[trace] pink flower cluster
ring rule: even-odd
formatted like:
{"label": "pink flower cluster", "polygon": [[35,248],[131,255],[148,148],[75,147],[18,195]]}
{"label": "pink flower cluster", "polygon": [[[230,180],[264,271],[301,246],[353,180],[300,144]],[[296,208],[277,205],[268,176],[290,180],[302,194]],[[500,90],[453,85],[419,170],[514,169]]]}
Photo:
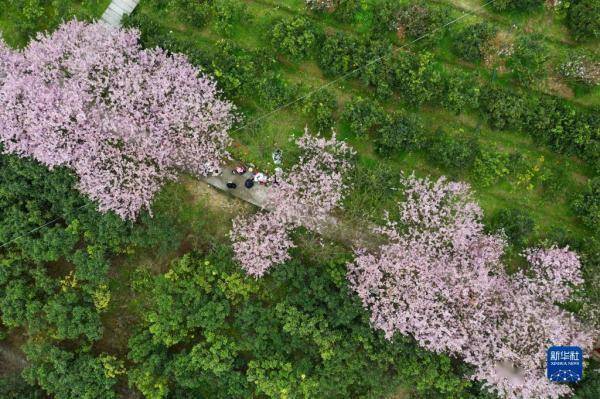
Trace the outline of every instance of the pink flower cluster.
{"label": "pink flower cluster", "polygon": [[346,187],[343,177],[350,167],[349,157],[354,152],[345,142],[336,140],[335,133],[331,139],[313,136],[307,131],[296,142],[302,153],[297,163],[280,180],[279,184],[270,186],[265,210],[248,217],[238,217],[234,222],[231,237],[236,258],[248,274],[258,277],[262,276],[272,265],[281,264],[290,258],[288,252],[294,245],[288,234],[301,225],[318,232],[329,215],[341,202]]}
{"label": "pink flower cluster", "polygon": [[506,398],[556,398],[572,392],[571,387],[551,382],[545,377],[545,357],[547,348],[552,345],[575,345],[590,349],[595,335],[567,312],[557,307],[554,302],[567,300],[573,288],[582,282],[579,259],[572,251],[556,248],[526,250],[525,255],[530,264],[530,270],[510,276],[505,273],[501,260],[506,243],[501,237],[485,234],[481,220],[482,211],[472,198],[470,190],[466,184],[448,182],[442,178],[435,182],[410,177],[404,178],[406,200],[400,204],[400,221],[376,229],[388,239],[377,251],[357,249],[355,260],[348,265],[348,276],[351,286],[371,313],[371,321],[374,327],[382,330],[389,340],[396,333],[413,336],[423,347],[438,352],[445,352],[461,357],[476,368],[472,378],[483,382],[487,389]]}
{"label": "pink flower cluster", "polygon": [[49,36],[41,34],[21,52],[10,50],[0,40],[0,140],[6,152],[32,157],[51,168],[60,165],[71,167],[79,178],[79,189],[98,203],[101,211],[112,210],[125,219],[134,219],[142,208],[149,209],[154,194],[181,169],[199,175],[206,175],[226,155],[226,148],[230,142],[228,131],[234,121],[232,104],[221,100],[214,81],[203,75],[181,55],[169,56],[161,49],[143,50],[138,43],[139,33],[134,30],[114,30],[101,24],[90,24],[73,21],[64,24]]}

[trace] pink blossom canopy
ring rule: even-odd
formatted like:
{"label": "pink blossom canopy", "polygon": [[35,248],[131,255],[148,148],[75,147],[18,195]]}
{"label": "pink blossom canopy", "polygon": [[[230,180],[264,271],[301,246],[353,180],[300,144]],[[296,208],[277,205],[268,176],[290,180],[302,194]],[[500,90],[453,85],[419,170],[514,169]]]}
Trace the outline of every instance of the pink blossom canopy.
{"label": "pink blossom canopy", "polygon": [[181,55],[169,56],[161,49],[143,50],[138,43],[139,33],[135,30],[115,30],[104,25],[73,21],[64,24],[51,34],[41,34],[20,53],[0,44],[0,140],[6,152],[32,157],[51,168],[60,165],[71,167],[79,178],[78,188],[98,203],[101,211],[113,210],[123,218],[135,218],[142,208],[149,208],[154,195],[167,180],[175,178],[177,171],[184,170],[203,176],[227,154],[226,149],[230,142],[227,132],[233,121],[231,104],[220,99],[215,83],[194,67]]}
{"label": "pink blossom canopy", "polygon": [[582,282],[579,259],[572,251],[557,248],[526,250],[525,255],[531,266],[529,271],[510,276],[505,273],[501,260],[505,245],[503,238],[485,234],[481,222],[482,211],[472,199],[469,187],[465,184],[448,182],[442,178],[436,182],[409,177],[404,180],[406,187],[406,200],[400,204],[401,221],[376,229],[389,240],[375,252],[358,248],[355,260],[348,265],[350,285],[371,313],[371,323],[390,339],[396,333],[413,336],[422,346],[430,350],[458,355],[475,367],[473,378],[484,382],[486,387],[503,397],[532,399],[556,398],[572,392],[571,387],[550,382],[545,375],[545,355],[550,345],[575,345],[590,349],[595,335],[567,312],[553,304],[567,300],[572,288]]}
{"label": "pink blossom canopy", "polygon": [[278,185],[271,186],[265,207],[270,211],[262,211],[249,217],[238,217],[234,222],[231,234],[235,256],[247,273],[259,278],[274,265],[283,263],[290,258],[288,251],[295,246],[289,236],[293,229],[302,226],[318,231],[334,209],[339,206],[345,192],[344,174],[351,167],[347,157],[354,152],[345,142],[336,140],[335,134],[329,139],[312,135],[306,130],[304,135],[295,142],[302,151],[300,159],[280,181]]}

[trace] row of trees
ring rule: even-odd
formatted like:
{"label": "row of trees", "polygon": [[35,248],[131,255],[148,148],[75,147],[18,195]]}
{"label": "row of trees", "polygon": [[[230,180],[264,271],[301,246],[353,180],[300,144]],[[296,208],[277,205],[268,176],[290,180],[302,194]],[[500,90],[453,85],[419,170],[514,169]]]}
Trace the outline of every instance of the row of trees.
{"label": "row of trees", "polygon": [[[353,22],[358,15],[365,13],[365,7],[371,14],[373,29],[377,31],[395,30],[399,29],[410,37],[415,38],[439,29],[442,25],[449,20],[450,7],[442,6],[421,0],[408,2],[393,0],[374,0],[366,2],[359,0],[306,0],[307,7],[316,12],[325,12],[330,13],[336,18],[345,22]],[[600,37],[600,7],[595,0],[566,0],[556,1],[534,0],[497,0],[490,2],[482,0],[481,5],[485,4],[496,12],[529,12],[540,10],[544,4],[556,10],[565,22],[572,36],[577,40],[583,41],[596,39]],[[442,32],[436,36],[441,36]]]}

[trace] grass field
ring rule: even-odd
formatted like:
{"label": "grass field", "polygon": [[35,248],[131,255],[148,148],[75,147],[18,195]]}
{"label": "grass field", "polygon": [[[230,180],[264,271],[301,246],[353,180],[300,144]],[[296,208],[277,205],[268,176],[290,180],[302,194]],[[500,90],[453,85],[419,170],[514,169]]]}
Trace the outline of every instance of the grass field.
{"label": "grass field", "polygon": [[[289,85],[300,84],[309,93],[324,86],[335,95],[338,107],[334,129],[357,149],[360,155],[359,163],[368,169],[383,165],[396,173],[415,171],[421,175],[445,175],[472,182],[487,215],[503,207],[518,207],[531,212],[541,233],[557,226],[566,228],[578,235],[585,235],[584,231],[569,209],[570,193],[577,192],[590,172],[585,163],[576,158],[557,154],[541,145],[522,132],[492,130],[479,115],[469,112],[457,115],[437,107],[426,106],[414,108],[395,95],[382,104],[387,111],[405,111],[421,117],[427,130],[433,132],[440,127],[450,134],[477,138],[484,149],[495,149],[508,153],[519,152],[543,169],[551,165],[563,165],[568,172],[567,190],[558,198],[546,199],[538,183],[528,188],[511,179],[505,179],[490,187],[481,187],[468,171],[445,169],[429,162],[426,149],[409,153],[399,153],[385,158],[378,155],[374,150],[372,137],[357,137],[338,119],[345,103],[356,96],[372,97],[371,89],[354,79],[333,80],[325,77],[312,57],[303,61],[294,61],[279,55],[277,64],[272,66]],[[213,55],[219,43],[224,38],[248,50],[269,46],[267,35],[269,21],[279,17],[306,16],[326,32],[342,31],[359,34],[369,29],[368,24],[352,23],[340,23],[330,15],[309,13],[302,0],[288,0],[282,1],[256,0],[245,1],[247,16],[224,35],[213,22],[199,28],[185,22],[175,7],[157,7],[150,1],[142,1],[135,13],[149,18],[168,31],[174,38],[191,43],[200,51]],[[569,38],[564,27],[550,11],[542,10],[533,13],[511,14],[498,14],[481,7],[482,1],[437,1],[447,7],[451,18],[458,18],[465,10],[473,14],[455,23],[462,24],[484,19],[493,22],[500,31],[512,32],[516,29],[540,33],[551,52],[548,77],[527,90],[547,92],[562,96],[584,108],[599,101],[598,90],[582,93],[559,89],[566,84],[550,84],[557,79],[553,71],[553,64],[573,43]],[[232,132],[237,141],[233,150],[234,156],[270,169],[270,153],[276,147],[291,151],[290,137],[300,133],[306,125],[311,126],[311,120],[302,110],[302,100],[273,113],[273,108],[261,107],[253,98],[242,97],[235,100],[245,116],[243,124],[252,124]],[[438,45],[428,49],[449,68],[459,68],[492,79],[492,75],[507,88],[514,85],[505,72],[493,73],[489,65],[467,63],[457,58],[450,49],[451,41],[450,35],[445,35]],[[390,33],[389,39],[396,49],[418,53],[422,49]],[[394,202],[391,197],[388,203],[367,211],[375,216],[386,206]],[[368,202],[356,197],[361,193],[353,193],[349,203],[358,204]]]}

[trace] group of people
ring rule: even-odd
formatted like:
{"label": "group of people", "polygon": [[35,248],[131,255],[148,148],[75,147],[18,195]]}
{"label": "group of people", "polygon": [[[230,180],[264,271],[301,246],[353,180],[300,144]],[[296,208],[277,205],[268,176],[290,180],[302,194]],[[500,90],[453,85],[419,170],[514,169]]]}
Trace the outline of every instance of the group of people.
{"label": "group of people", "polygon": [[[274,164],[276,165],[274,176],[268,176],[267,174],[257,171],[252,167],[247,167],[241,164],[232,169],[232,175],[246,176],[244,183],[245,188],[250,189],[256,184],[265,185],[269,183],[276,185],[278,184],[278,178],[283,172],[281,168],[282,155],[280,150],[276,149],[272,155]],[[227,181],[226,186],[230,189],[236,189],[238,184],[231,180]],[[218,176],[222,174],[222,170],[219,168],[212,168],[212,176]]]}
{"label": "group of people", "polygon": [[[256,171],[251,167],[246,168],[246,167],[242,165],[237,165],[232,171],[232,175],[238,175],[246,177],[244,184],[245,188],[250,189],[256,184],[262,185],[266,185],[270,183],[274,185],[278,185],[278,177],[281,175],[282,171],[279,167],[275,169],[275,175],[269,176],[262,172]],[[237,189],[237,184],[230,180],[226,184],[227,188],[232,189]]]}

